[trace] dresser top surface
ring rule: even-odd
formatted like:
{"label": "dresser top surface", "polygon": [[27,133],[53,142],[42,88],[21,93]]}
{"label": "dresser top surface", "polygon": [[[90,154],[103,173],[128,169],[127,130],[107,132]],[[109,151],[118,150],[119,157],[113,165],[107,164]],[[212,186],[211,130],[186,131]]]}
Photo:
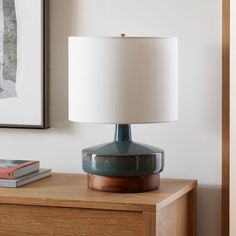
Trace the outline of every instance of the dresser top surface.
{"label": "dresser top surface", "polygon": [[37,205],[48,206],[73,207],[77,208],[100,209],[130,211],[149,211],[154,212],[164,207],[187,193],[195,188],[198,182],[191,180],[161,179],[160,189],[158,190],[150,192],[129,194],[125,193],[108,193],[89,190],[86,183],[87,179],[86,175],[75,174],[53,173],[52,176],[16,189],[0,188],[0,203],[9,204]]}

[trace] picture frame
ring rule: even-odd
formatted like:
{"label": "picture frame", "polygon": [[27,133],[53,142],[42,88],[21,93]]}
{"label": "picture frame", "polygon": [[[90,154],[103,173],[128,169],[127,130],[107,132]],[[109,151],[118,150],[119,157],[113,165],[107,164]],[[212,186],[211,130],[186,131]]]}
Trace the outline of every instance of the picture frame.
{"label": "picture frame", "polygon": [[[6,32],[11,35],[5,36],[0,23],[0,128],[18,128],[41,129],[45,129],[50,127],[49,120],[49,35],[49,0],[12,0],[6,1],[0,0],[0,18],[5,16],[7,19],[0,21],[6,24],[8,28]],[[2,34],[2,61],[1,58],[1,31]],[[10,10],[16,10],[13,14],[9,13]],[[5,43],[5,52],[3,43]],[[10,4],[6,5],[7,1]],[[2,88],[1,89],[1,82],[2,80]],[[6,12],[4,16],[4,9]],[[6,67],[4,72],[4,66]]]}

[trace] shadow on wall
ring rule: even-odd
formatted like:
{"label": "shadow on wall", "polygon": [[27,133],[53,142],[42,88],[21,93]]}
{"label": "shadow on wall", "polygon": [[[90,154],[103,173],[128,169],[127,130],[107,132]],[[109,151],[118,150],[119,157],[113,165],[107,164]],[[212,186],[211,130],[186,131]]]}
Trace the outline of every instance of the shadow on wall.
{"label": "shadow on wall", "polygon": [[50,82],[51,122],[51,127],[56,127],[65,128],[65,127],[73,129],[73,125],[68,121],[68,36],[78,35],[79,22],[78,17],[78,9],[79,1],[71,0],[67,0],[65,5],[65,0],[51,0],[50,3]]}
{"label": "shadow on wall", "polygon": [[[221,190],[220,186],[206,185],[200,185],[198,186],[197,197],[197,231],[198,229],[197,235],[202,236],[208,236],[221,235],[221,207],[218,202],[221,202]],[[218,222],[215,221],[217,218]],[[210,219],[215,219],[213,220],[208,220]]]}

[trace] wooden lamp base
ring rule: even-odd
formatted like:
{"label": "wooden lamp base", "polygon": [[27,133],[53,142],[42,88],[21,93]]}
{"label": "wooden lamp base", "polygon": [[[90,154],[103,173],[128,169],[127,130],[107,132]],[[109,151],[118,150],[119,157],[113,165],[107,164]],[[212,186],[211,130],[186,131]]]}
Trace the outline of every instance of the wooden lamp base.
{"label": "wooden lamp base", "polygon": [[88,188],[94,190],[107,192],[124,193],[134,193],[151,191],[155,190],[159,188],[160,180],[160,175],[158,174],[154,174],[146,176],[123,177],[117,177],[101,176],[89,174],[87,174],[87,180]]}

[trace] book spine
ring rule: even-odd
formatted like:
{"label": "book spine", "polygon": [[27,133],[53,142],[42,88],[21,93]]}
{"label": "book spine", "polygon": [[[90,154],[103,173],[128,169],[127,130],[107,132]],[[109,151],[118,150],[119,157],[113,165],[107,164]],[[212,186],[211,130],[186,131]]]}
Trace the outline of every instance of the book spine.
{"label": "book spine", "polygon": [[5,179],[12,179],[13,177],[13,171],[11,170],[7,170],[9,171],[0,171],[0,178]]}

